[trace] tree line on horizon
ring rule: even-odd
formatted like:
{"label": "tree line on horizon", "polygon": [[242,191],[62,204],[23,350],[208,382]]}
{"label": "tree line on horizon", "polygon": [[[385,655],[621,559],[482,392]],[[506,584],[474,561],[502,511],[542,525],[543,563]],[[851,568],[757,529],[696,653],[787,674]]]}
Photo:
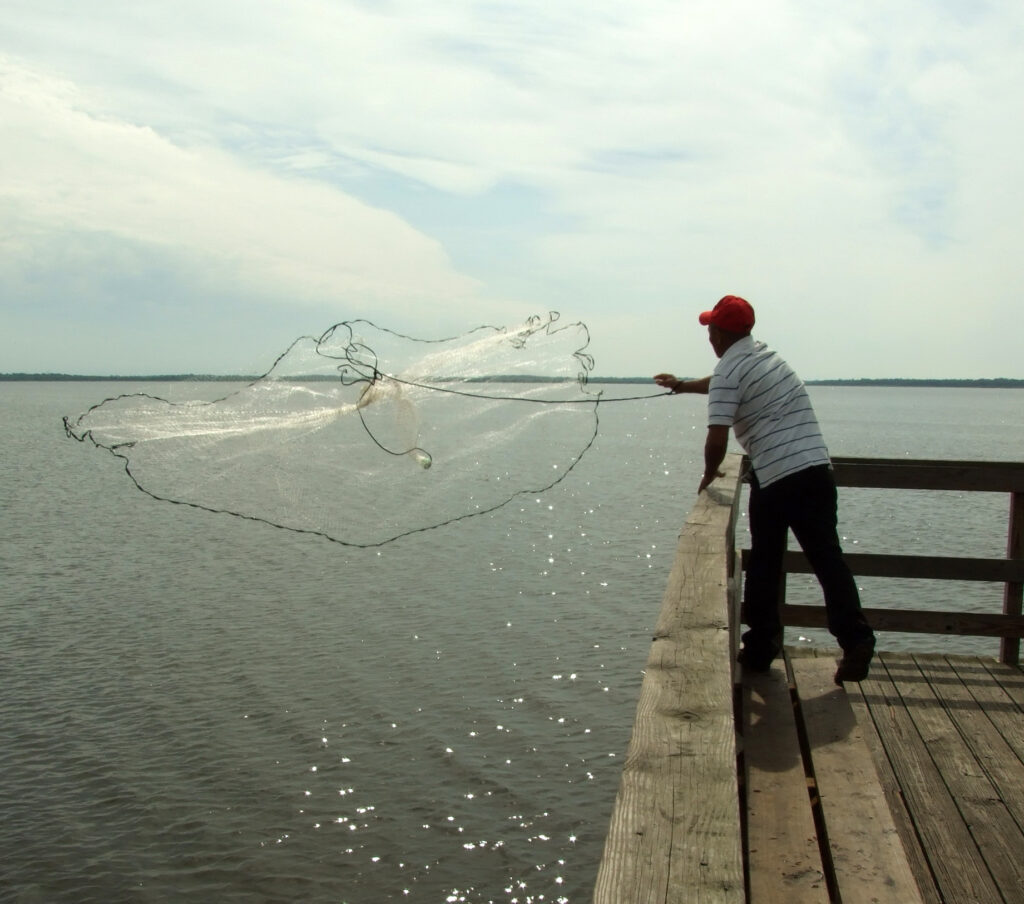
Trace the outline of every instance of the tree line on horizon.
{"label": "tree line on horizon", "polygon": [[[0,373],[0,381],[77,382],[252,382],[261,378],[256,375],[168,374],[150,375],[90,375],[55,373]],[[1024,388],[1024,378],[846,378],[806,380],[807,385],[834,386],[984,388]],[[517,374],[474,377],[465,382],[505,382],[512,383],[575,382],[575,378]],[[651,377],[612,377],[591,375],[587,382],[601,384],[651,384]],[[291,377],[292,380],[335,380],[333,376],[313,375],[307,378]],[[451,381],[459,381],[456,376]],[[440,383],[445,378],[437,378]]]}

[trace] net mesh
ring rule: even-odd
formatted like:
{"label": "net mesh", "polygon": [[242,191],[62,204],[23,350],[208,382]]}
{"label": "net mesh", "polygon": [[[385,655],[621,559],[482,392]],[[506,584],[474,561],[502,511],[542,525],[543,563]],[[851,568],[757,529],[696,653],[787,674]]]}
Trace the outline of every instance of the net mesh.
{"label": "net mesh", "polygon": [[304,336],[292,343],[265,375],[213,402],[176,401],[141,392],[105,399],[77,418],[64,418],[67,436],[92,444],[123,460],[125,471],[139,489],[155,499],[256,520],[284,529],[312,533],[345,545],[368,547],[499,509],[521,495],[539,493],[559,483],[576,465],[597,438],[600,395],[587,384],[594,363],[586,351],[590,339],[584,323],[562,325],[554,312],[512,328],[481,327],[460,336],[441,340],[415,339],[358,319],[333,325],[318,338]]}

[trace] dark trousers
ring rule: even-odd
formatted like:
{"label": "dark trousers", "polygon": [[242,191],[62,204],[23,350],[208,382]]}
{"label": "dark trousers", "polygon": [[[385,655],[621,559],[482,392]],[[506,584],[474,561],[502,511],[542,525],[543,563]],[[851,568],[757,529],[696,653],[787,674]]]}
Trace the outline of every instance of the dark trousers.
{"label": "dark trousers", "polygon": [[845,651],[862,641],[873,641],[873,634],[862,613],[856,583],[843,557],[837,531],[837,491],[831,467],[823,465],[802,470],[762,488],[753,474],[748,509],[751,546],[744,587],[744,614],[749,630],[743,635],[744,645],[754,653],[777,652],[782,640],[782,628],[779,612],[779,593],[783,558],[790,528],[802,548],[823,590],[827,613],[828,628]]}

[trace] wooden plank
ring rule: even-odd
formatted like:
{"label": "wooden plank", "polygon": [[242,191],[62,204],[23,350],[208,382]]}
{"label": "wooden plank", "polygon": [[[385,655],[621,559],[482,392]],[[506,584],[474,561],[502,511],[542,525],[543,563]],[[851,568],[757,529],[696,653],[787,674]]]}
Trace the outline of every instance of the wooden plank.
{"label": "wooden plank", "polygon": [[717,481],[713,491],[701,494],[682,533],[664,599],[641,688],[634,726],[595,888],[594,904],[636,904],[701,901],[710,904],[739,904],[745,897],[743,877],[729,622],[733,519],[738,491],[739,455],[730,455],[725,464],[726,477]]}
{"label": "wooden plank", "polygon": [[861,689],[916,828],[938,888],[945,902],[971,902],[975,904],[1005,904],[963,819],[883,664],[898,658],[888,653],[877,658],[867,679],[861,683]]}
{"label": "wooden plank", "polygon": [[[1013,690],[1014,678],[1024,684],[1024,677],[1017,668],[984,660],[965,660],[959,657],[947,657],[950,667],[1013,751],[1019,760],[1024,761],[1024,707],[1014,700]],[[1024,697],[1024,686],[1019,692]]]}
{"label": "wooden plank", "polygon": [[[1024,617],[1007,616],[1000,613],[976,613],[889,609],[865,607],[863,611],[869,623],[878,631],[897,631],[917,633],[998,637],[1005,636],[1016,636],[1024,634]],[[780,607],[780,615],[784,625],[804,627],[827,627],[826,611],[823,605],[786,604]]]}
{"label": "wooden plank", "polygon": [[[1024,558],[992,558],[853,553],[846,552],[844,557],[853,573],[861,576],[900,577],[910,579],[958,580],[988,582],[1024,581]],[[787,569],[812,574],[812,569],[802,552],[793,551],[787,558],[787,567],[792,559],[800,567]]]}
{"label": "wooden plank", "polygon": [[833,683],[834,663],[827,659],[796,658],[791,662],[814,775],[820,797],[839,897],[846,904],[870,904],[880,901],[918,902],[922,900],[892,817],[882,795],[870,752],[864,741],[855,715],[844,690]]}
{"label": "wooden plank", "polygon": [[1015,703],[1018,707],[1024,710],[1024,673],[1019,666],[1010,665],[1002,663],[986,662],[986,667],[1006,693]]}
{"label": "wooden plank", "polygon": [[1010,492],[1024,492],[1024,464],[1014,462],[942,461],[898,459],[874,459],[834,457],[832,461],[837,483],[841,486],[904,489]]}
{"label": "wooden plank", "polygon": [[[1005,558],[982,558],[864,553],[847,553],[843,556],[855,576],[892,577],[912,579],[957,580],[1001,583],[1024,581],[1024,558],[1017,556]],[[788,573],[812,574],[813,570],[804,554],[797,550],[787,550],[783,559],[783,570]],[[744,549],[741,554],[744,568],[749,558],[749,549]]]}
{"label": "wooden plank", "polygon": [[1018,826],[1017,849],[1024,860],[1024,836],[1019,833],[1024,824],[1024,765],[1014,749],[976,700],[948,660],[936,657],[915,657],[915,661],[962,738]]}
{"label": "wooden plank", "polygon": [[851,706],[855,714],[864,739],[871,752],[875,767],[884,795],[924,904],[944,904],[919,839],[918,835],[887,753],[872,718],[865,699],[861,683],[852,682],[844,686]]}
{"label": "wooden plank", "polygon": [[[1011,496],[1007,548],[1007,557],[1012,558],[1024,557],[1024,492],[1015,492]],[[1004,589],[1003,613],[1010,616],[1020,616],[1024,607],[1024,583],[1021,578],[1009,579]],[[1001,643],[1000,662],[1018,665],[1020,657],[1020,637],[1004,639]]]}
{"label": "wooden plank", "polygon": [[1024,886],[1024,863],[1021,859],[1022,842],[1021,832],[988,776],[952,720],[948,711],[936,697],[931,685],[914,659],[886,663],[886,668],[922,738],[926,741],[929,754],[965,821],[996,884],[1005,892],[1013,891],[1014,897]]}
{"label": "wooden plank", "polygon": [[767,674],[743,674],[741,723],[747,815],[747,839],[750,904],[824,904],[829,898],[808,792],[807,779],[800,748],[788,681],[782,670],[775,668]]}

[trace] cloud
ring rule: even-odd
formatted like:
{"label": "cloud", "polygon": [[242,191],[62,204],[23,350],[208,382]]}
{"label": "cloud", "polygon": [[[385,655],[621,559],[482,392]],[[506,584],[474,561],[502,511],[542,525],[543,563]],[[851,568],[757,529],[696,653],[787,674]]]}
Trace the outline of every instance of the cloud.
{"label": "cloud", "polygon": [[[151,129],[93,113],[91,99],[72,85],[29,71],[7,60],[0,63],[0,139],[6,151],[0,160],[0,193],[9,223],[4,232],[22,245],[38,232],[94,233],[164,250],[185,265],[210,274],[219,270],[232,284],[247,284],[254,293],[283,296],[294,302],[355,297],[375,305],[437,297],[466,298],[476,289],[475,281],[455,271],[439,243],[415,230],[394,213],[374,208],[323,182],[269,172],[214,147],[180,147]],[[18,230],[9,229],[14,215],[20,221]]]}
{"label": "cloud", "polygon": [[[363,298],[405,324],[426,302],[448,328],[516,319],[552,307],[593,326],[599,371],[630,374],[675,353],[675,340],[663,328],[683,305],[702,306],[725,292],[745,292],[765,309],[764,323],[814,375],[1019,373],[1019,355],[1007,339],[981,355],[982,323],[958,320],[965,296],[992,298],[988,323],[1011,320],[1023,275],[1015,246],[1024,222],[1019,165],[1024,139],[1013,113],[1024,82],[1024,8],[978,4],[866,4],[818,9],[786,0],[676,3],[663,0],[498,4],[457,0],[424,5],[407,0],[366,3],[313,0],[202,3],[186,0],[176,5],[113,3],[81,16],[62,4],[18,4],[5,40],[11,68],[38,84],[22,88],[18,121],[0,122],[9,154],[2,192],[15,168],[38,176],[19,199],[19,241],[56,228],[100,229],[163,249],[220,284],[231,298],[275,292],[312,300]],[[843,346],[822,353],[822,327],[842,323]],[[902,330],[923,330],[928,340],[909,352]],[[97,172],[95,187],[82,187],[82,171]],[[693,353],[707,354],[698,334]]]}

